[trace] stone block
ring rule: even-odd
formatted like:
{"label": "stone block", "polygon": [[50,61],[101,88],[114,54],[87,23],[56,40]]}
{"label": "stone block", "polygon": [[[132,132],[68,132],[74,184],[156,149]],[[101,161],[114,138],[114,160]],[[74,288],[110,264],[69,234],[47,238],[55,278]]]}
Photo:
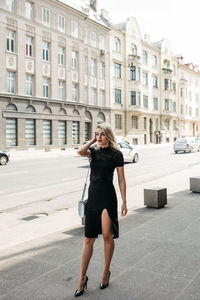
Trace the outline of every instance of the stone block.
{"label": "stone block", "polygon": [[167,203],[167,190],[166,188],[156,187],[154,188],[148,189],[144,189],[144,205],[148,206],[149,207],[156,208],[160,208],[164,207]]}
{"label": "stone block", "polygon": [[198,176],[196,177],[190,177],[190,190],[193,192],[200,193],[200,175],[198,178]]}

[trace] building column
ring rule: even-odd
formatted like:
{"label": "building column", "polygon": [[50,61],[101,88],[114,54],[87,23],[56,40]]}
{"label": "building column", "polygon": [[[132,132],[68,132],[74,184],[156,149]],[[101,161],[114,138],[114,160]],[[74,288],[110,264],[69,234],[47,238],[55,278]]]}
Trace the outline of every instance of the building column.
{"label": "building column", "polygon": [[43,144],[43,120],[38,119],[37,121],[36,119],[36,126],[35,124],[36,128],[36,148],[38,149],[42,149],[44,145]]}
{"label": "building column", "polygon": [[17,144],[19,149],[21,150],[26,149],[25,133],[25,119],[19,119],[21,118],[17,119]]}
{"label": "building column", "polygon": [[58,121],[56,120],[52,120],[52,144],[53,148],[57,148],[59,147],[58,134]]}
{"label": "building column", "polygon": [[73,121],[69,120],[67,122],[67,147],[70,148],[72,147],[72,122]]}

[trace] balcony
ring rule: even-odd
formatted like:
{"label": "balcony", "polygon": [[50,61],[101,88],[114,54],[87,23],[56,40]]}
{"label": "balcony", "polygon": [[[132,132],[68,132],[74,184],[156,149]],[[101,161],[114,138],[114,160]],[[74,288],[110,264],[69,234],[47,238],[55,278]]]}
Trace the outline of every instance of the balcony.
{"label": "balcony", "polygon": [[163,74],[166,74],[171,75],[173,71],[173,70],[168,67],[163,67],[162,70],[163,70]]}
{"label": "balcony", "polygon": [[137,55],[129,54],[128,55],[128,59],[129,67],[132,67],[134,65],[132,64],[139,63],[140,63],[141,57]]}

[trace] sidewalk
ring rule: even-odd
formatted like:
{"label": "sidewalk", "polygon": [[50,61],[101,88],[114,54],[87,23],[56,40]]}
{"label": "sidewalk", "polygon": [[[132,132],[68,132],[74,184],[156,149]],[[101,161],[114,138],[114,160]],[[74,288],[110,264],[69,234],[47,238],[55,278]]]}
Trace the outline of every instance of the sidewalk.
{"label": "sidewalk", "polygon": [[[116,240],[116,246],[111,268],[111,279],[109,287],[105,290],[100,290],[98,286],[103,268],[103,243],[101,235],[95,242],[94,252],[88,272],[88,289],[80,299],[103,300],[156,300],[169,299],[189,300],[200,299],[200,195],[186,190],[169,195],[168,200],[168,206],[162,209],[152,209],[146,208],[132,209],[127,217],[120,219],[120,238]],[[79,226],[71,229],[61,231],[12,247],[0,252],[0,267],[1,271],[0,280],[0,300],[54,300],[75,299],[73,295],[76,288],[79,274],[80,256],[83,238],[83,227]]]}

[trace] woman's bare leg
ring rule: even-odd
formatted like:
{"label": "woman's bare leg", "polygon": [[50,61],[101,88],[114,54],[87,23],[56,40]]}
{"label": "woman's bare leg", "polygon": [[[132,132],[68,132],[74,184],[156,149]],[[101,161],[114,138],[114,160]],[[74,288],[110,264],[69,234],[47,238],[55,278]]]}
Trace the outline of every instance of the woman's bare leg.
{"label": "woman's bare leg", "polygon": [[112,226],[112,222],[109,215],[107,210],[105,209],[104,209],[101,216],[102,224],[102,232],[104,240],[104,257],[105,261],[103,274],[102,277],[102,283],[106,284],[108,281],[108,276],[110,268],[110,266],[114,250],[115,244],[113,238]]}
{"label": "woman's bare leg", "polygon": [[80,276],[78,285],[78,289],[79,291],[83,289],[83,286],[86,279],[86,274],[90,260],[92,256],[93,252],[93,245],[95,241],[95,238],[88,238],[86,237],[83,244],[81,259]]}

